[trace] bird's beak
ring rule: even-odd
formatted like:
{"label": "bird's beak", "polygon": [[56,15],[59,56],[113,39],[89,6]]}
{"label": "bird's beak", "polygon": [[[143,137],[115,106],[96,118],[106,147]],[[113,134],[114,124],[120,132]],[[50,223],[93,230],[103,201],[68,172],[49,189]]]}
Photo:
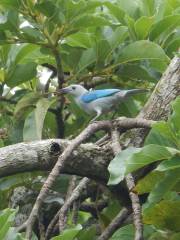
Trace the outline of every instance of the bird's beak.
{"label": "bird's beak", "polygon": [[57,91],[59,92],[57,93],[64,94],[68,93],[72,91],[69,87],[64,87],[66,88],[63,88]]}

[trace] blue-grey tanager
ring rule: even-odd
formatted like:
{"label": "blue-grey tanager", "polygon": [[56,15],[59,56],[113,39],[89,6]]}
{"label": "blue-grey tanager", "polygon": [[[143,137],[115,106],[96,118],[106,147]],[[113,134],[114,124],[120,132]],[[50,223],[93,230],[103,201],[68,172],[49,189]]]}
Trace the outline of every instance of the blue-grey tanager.
{"label": "blue-grey tanager", "polygon": [[88,90],[83,87],[84,86],[74,84],[64,88],[59,92],[64,93],[68,93],[72,95],[74,97],[75,101],[79,107],[83,109],[86,113],[91,114],[96,114],[96,116],[90,121],[93,121],[97,119],[101,114],[106,113],[113,110],[115,106],[128,97],[135,94],[142,93],[146,92],[148,90],[140,89],[123,90],[117,89],[112,89],[92,90],[88,91]]}

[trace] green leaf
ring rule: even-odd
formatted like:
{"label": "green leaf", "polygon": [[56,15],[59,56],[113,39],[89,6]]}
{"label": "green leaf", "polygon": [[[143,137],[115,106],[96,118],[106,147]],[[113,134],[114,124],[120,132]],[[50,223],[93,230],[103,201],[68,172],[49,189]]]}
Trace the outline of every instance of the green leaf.
{"label": "green leaf", "polygon": [[174,156],[174,157],[166,161],[161,162],[155,170],[160,171],[166,171],[178,168],[180,168],[180,156]]}
{"label": "green leaf", "polygon": [[78,233],[77,238],[79,240],[96,240],[96,228],[93,224],[91,227],[84,229],[83,229]]}
{"label": "green leaf", "polygon": [[156,82],[157,80],[156,78],[152,76],[152,75],[148,69],[147,69],[143,66],[135,64],[125,64],[121,66],[121,67],[118,71],[118,75],[122,78],[124,78],[128,80],[130,79],[135,80],[133,79],[144,80],[149,80],[151,82]]}
{"label": "green leaf", "polygon": [[[134,239],[134,226],[131,224],[127,225],[126,225],[118,229],[113,235],[110,239],[111,240],[130,240]],[[144,225],[144,239],[150,239],[147,237],[151,236],[154,231],[154,229],[150,226],[148,226]]]}
{"label": "green leaf", "polygon": [[128,28],[125,26],[120,26],[116,28],[115,31],[114,31],[109,35],[107,39],[110,45],[112,50],[116,49],[121,43],[123,43],[128,36]]}
{"label": "green leaf", "polygon": [[[28,58],[30,55],[31,54],[38,49],[39,49],[39,47],[33,44],[25,44],[23,45],[22,43],[21,47],[22,46],[17,53],[15,57],[15,60],[13,60],[17,63],[15,64],[20,63],[24,63],[25,60],[28,59]],[[34,59],[36,59],[35,57]]]}
{"label": "green leaf", "polygon": [[167,63],[169,62],[169,59],[163,50],[160,46],[152,42],[145,40],[141,40],[132,43],[125,47],[120,54],[119,58],[117,59],[118,63],[125,63],[138,60],[149,59],[158,59]]}
{"label": "green leaf", "polygon": [[21,5],[21,0],[1,0],[0,2],[0,6],[1,5],[8,8],[18,9]]}
{"label": "green leaf", "polygon": [[179,122],[180,118],[180,97],[177,97],[175,101],[172,102],[172,106],[173,112],[169,120],[170,120],[171,123],[178,138],[180,139],[180,126]]}
{"label": "green leaf", "polygon": [[4,210],[0,212],[0,224],[1,228],[0,229],[0,239],[5,239],[6,235],[7,234],[10,227],[15,217],[16,211],[17,210],[7,208],[7,209]]}
{"label": "green leaf", "polygon": [[153,23],[154,19],[155,18],[151,17],[142,16],[142,17],[138,19],[135,23],[135,27],[134,25],[136,33],[136,34],[139,40],[140,39],[145,39],[148,35],[150,29]]}
{"label": "green leaf", "polygon": [[110,177],[108,183],[110,185],[118,184],[123,179],[125,175],[126,169],[125,162],[123,165],[123,161],[128,161],[125,159],[127,159],[135,153],[139,152],[142,149],[138,149],[136,148],[130,147],[123,151],[119,154],[115,156],[115,157],[110,163],[108,167],[108,170],[110,174]]}
{"label": "green leaf", "polygon": [[74,227],[64,230],[62,234],[58,236],[51,238],[51,240],[73,240],[82,228],[83,227],[79,224]]}
{"label": "green leaf", "polygon": [[151,144],[151,145],[144,146],[143,148],[135,148],[131,147],[126,149],[122,151],[118,154],[114,158],[109,165],[108,169],[110,173],[110,178],[108,182],[109,185],[113,185],[118,183],[123,180],[126,175],[150,163],[161,160],[168,159],[175,155],[178,151],[176,149],[165,147],[159,145],[155,145]]}
{"label": "green leaf", "polygon": [[44,14],[45,16],[50,17],[54,15],[56,10],[56,6],[52,1],[46,0],[46,1],[39,3],[38,2],[35,6],[35,9],[39,11],[39,12]]}
{"label": "green leaf", "polygon": [[[167,141],[167,140],[172,143],[172,147],[173,145],[177,147],[179,144],[178,140],[170,124],[162,121],[154,124],[153,123],[153,127],[152,127],[155,132],[161,136]],[[164,146],[165,144],[167,142],[164,142]],[[146,144],[148,141],[147,139]],[[158,142],[153,142],[156,143]]]}
{"label": "green leaf", "polygon": [[28,62],[30,63],[22,64],[17,64],[16,66],[10,74],[7,79],[6,84],[11,87],[14,87],[19,85],[25,82],[30,80],[36,76],[37,72],[36,67],[37,67],[36,63],[32,62]]}
{"label": "green leaf", "polygon": [[31,41],[34,42],[36,45],[36,41],[42,41],[43,39],[43,37],[41,33],[36,29],[28,26],[26,27],[21,28],[21,30],[24,38],[25,37],[30,43]]}
{"label": "green leaf", "polygon": [[35,110],[32,111],[28,116],[25,121],[24,126],[23,133],[23,137],[24,141],[27,141],[38,140],[42,139],[42,133],[44,121],[47,111],[49,107],[53,102],[54,104],[54,100],[52,101],[47,100],[49,99],[42,98],[37,102]]}
{"label": "green leaf", "polygon": [[40,97],[41,96],[37,93],[34,92],[26,94],[24,97],[22,97],[20,101],[19,100],[15,108],[14,113],[15,118],[18,119],[22,118],[22,115],[23,117],[25,111],[31,107],[36,105],[36,103]]}
{"label": "green leaf", "polygon": [[84,32],[79,32],[68,36],[66,39],[66,43],[71,46],[74,47],[90,48],[91,48],[93,39],[92,36],[92,34]]}
{"label": "green leaf", "polygon": [[180,24],[180,15],[171,15],[166,17],[154,24],[152,26],[149,37],[151,41],[152,41],[158,38],[163,32],[167,31],[168,28],[172,30],[176,28],[176,27],[180,25],[179,22]]}
{"label": "green leaf", "polygon": [[[149,193],[158,182],[164,177],[164,173],[156,171],[152,171],[143,178],[138,181],[134,189],[134,191],[138,193],[139,194]],[[169,161],[167,160],[163,162]]]}
{"label": "green leaf", "polygon": [[110,12],[119,22],[124,23],[125,23],[124,19],[125,15],[124,9],[123,11],[119,6],[108,1],[107,0],[104,4],[108,9]]}
{"label": "green leaf", "polygon": [[147,207],[158,202],[162,199],[164,198],[165,194],[172,190],[176,183],[179,182],[180,178],[180,169],[174,169],[176,170],[167,171],[164,176],[154,187],[150,193],[148,197],[148,202],[145,204],[146,206]]}
{"label": "green leaf", "polygon": [[168,229],[174,231],[179,231],[180,227],[180,201],[168,201],[164,200],[157,204],[156,204],[149,208],[145,208],[143,212],[143,222],[147,224],[152,224],[156,227],[162,229]]}
{"label": "green leaf", "polygon": [[87,15],[82,15],[72,22],[72,28],[76,29],[81,28],[98,27],[99,27],[103,26],[108,25],[110,24],[108,20],[103,17],[90,14],[85,14]]}
{"label": "green leaf", "polygon": [[91,48],[89,49],[88,49],[83,52],[77,67],[78,71],[79,72],[83,71],[83,70],[96,61],[96,54],[95,49]]}

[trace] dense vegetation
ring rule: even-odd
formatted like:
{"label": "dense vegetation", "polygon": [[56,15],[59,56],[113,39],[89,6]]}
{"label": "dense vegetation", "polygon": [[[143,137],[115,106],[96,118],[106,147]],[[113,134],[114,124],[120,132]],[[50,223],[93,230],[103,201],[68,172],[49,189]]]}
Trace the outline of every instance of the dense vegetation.
{"label": "dense vegetation", "polygon": [[[173,57],[178,54],[178,49],[180,45],[180,0],[125,0],[106,1],[102,0],[76,0],[0,0],[0,6],[0,147],[3,147],[25,141],[25,142],[50,138],[64,138],[71,139],[79,134],[88,124],[90,118],[76,106],[72,99],[54,95],[54,91],[72,83],[79,83],[88,88],[103,88],[114,87],[126,89],[131,88],[150,88],[150,93],[130,99],[118,108],[115,116],[135,117],[146,101]],[[119,153],[111,162],[108,169],[110,174],[109,185],[115,185],[122,181],[127,174],[154,162],[158,162],[154,170],[138,181],[134,190],[139,196],[143,196],[143,208],[144,238],[149,240],[162,239],[180,240],[180,200],[178,195],[179,189],[180,162],[180,96],[172,104],[172,114],[167,121],[161,121],[154,124],[146,139],[143,148],[130,147]],[[100,230],[103,231],[117,214],[123,206],[109,190],[103,190],[94,182],[96,190],[94,198],[88,198],[84,200],[87,204],[92,203],[94,207],[100,200],[107,203],[105,208],[93,215],[84,211],[78,211],[78,220],[73,223],[73,209],[69,210],[67,228],[57,237],[50,239],[78,239],[83,240],[96,239],[96,224],[100,225]],[[24,239],[24,235],[16,232],[13,226],[15,216],[22,208],[21,204],[14,204],[16,210],[7,208],[13,206],[11,197],[14,189],[21,185],[32,191],[28,204],[36,196],[49,172],[31,172],[0,178],[0,207],[2,211],[0,217],[0,239]],[[46,226],[53,217],[51,211],[55,211],[62,203],[68,188],[69,176],[65,175],[57,179],[52,190],[61,194],[57,196],[49,195],[45,202],[46,210],[42,209],[41,223]],[[111,239],[133,239],[134,233],[133,223],[126,224],[115,232]],[[94,134],[90,141],[95,142],[101,137],[102,133]],[[108,114],[102,119],[111,119],[112,114]],[[36,235],[40,235],[39,230],[35,229]],[[52,204],[56,205],[56,208],[52,210]]]}

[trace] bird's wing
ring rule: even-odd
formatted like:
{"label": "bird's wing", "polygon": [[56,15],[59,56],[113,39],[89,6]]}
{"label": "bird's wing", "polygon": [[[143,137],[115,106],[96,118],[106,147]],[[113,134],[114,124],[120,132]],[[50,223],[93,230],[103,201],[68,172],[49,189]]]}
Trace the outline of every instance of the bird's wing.
{"label": "bird's wing", "polygon": [[120,89],[105,89],[101,90],[95,90],[85,93],[81,98],[82,101],[86,103],[88,103],[100,98],[111,96],[116,93],[120,91]]}

